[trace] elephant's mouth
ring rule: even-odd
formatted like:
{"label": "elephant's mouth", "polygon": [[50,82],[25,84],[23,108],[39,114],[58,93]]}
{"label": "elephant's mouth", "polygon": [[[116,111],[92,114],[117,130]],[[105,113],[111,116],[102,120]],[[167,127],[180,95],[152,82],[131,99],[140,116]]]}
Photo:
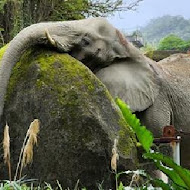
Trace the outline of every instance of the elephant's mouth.
{"label": "elephant's mouth", "polygon": [[94,58],[90,56],[88,57],[89,56],[85,57],[86,58],[80,61],[86,66],[94,73],[95,73],[101,69],[106,67],[110,64],[107,62],[102,62],[102,60],[97,58],[98,57]]}
{"label": "elephant's mouth", "polygon": [[103,62],[100,56],[98,55],[99,53],[98,51],[93,54],[89,53],[89,54],[83,51],[80,50],[82,49],[74,49],[74,50],[69,52],[70,55],[76,59],[80,61],[86,66],[94,73],[105,67],[106,67],[110,64],[107,62]]}
{"label": "elephant's mouth", "polygon": [[110,54],[106,53],[104,53],[99,49],[93,53],[91,52],[87,52],[83,50],[80,46],[76,46],[78,47],[73,48],[69,53],[71,56],[80,61],[86,66],[94,73],[95,73],[102,69],[103,68],[107,67],[114,62],[114,63],[121,62],[124,60],[129,59],[131,58],[127,57],[118,57],[113,58]]}

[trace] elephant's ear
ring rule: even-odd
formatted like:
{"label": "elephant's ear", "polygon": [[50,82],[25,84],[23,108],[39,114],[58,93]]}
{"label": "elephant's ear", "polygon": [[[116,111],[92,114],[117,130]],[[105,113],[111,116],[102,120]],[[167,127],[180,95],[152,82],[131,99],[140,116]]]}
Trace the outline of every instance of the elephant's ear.
{"label": "elephant's ear", "polygon": [[106,86],[110,92],[113,97],[114,98],[118,97],[125,101],[130,107],[131,108],[133,112],[138,111],[142,111],[146,109],[153,104],[154,101],[157,95],[159,90],[159,86],[156,78],[155,77],[155,73],[149,67],[141,65],[140,63],[136,63],[132,62],[130,63],[121,63],[113,64],[108,67],[102,69],[96,73],[96,75]]}
{"label": "elephant's ear", "polygon": [[116,35],[116,40],[113,41],[112,46],[113,55],[113,59],[120,59],[129,58],[130,56],[129,52],[127,50],[127,45],[128,43],[125,37],[119,30],[115,29]]}

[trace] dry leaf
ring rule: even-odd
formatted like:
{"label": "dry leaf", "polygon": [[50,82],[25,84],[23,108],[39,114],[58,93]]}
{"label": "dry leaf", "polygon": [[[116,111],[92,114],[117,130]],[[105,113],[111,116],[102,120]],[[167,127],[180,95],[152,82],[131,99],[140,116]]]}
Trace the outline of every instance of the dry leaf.
{"label": "dry leaf", "polygon": [[4,131],[3,147],[4,151],[4,159],[5,163],[8,163],[10,159],[10,141],[9,130],[9,126],[6,124]]}
{"label": "dry leaf", "polygon": [[117,161],[119,158],[119,156],[117,152],[117,145],[118,141],[116,138],[114,141],[113,150],[112,148],[112,153],[111,166],[112,170],[116,172],[117,170]]}

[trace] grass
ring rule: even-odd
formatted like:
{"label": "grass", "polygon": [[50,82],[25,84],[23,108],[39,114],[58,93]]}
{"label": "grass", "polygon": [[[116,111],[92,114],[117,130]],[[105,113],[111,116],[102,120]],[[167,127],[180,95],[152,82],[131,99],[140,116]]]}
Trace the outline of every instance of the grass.
{"label": "grass", "polygon": [[[33,149],[35,144],[37,144],[37,136],[39,132],[40,128],[40,121],[36,118],[30,125],[26,134],[20,153],[13,181],[12,179],[11,172],[10,151],[10,144],[9,127],[7,123],[4,129],[3,147],[4,153],[4,161],[8,168],[9,174],[9,180],[4,180],[0,181],[0,190],[43,190],[41,189],[48,190],[54,190],[52,189],[60,190],[64,190],[58,180],[57,182],[57,187],[52,188],[51,184],[45,182],[42,186],[38,185],[36,186],[34,182],[38,180],[32,179],[25,179],[25,177],[21,177],[22,175],[23,168],[28,164],[32,162],[33,156]],[[74,190],[79,190],[78,185],[79,187],[79,180],[78,180],[75,185]],[[86,190],[86,188],[82,188],[81,190]],[[70,190],[68,187],[66,190]]]}
{"label": "grass", "polygon": [[[52,187],[51,184],[44,182],[44,184],[40,186],[41,185],[36,186],[34,180],[24,180],[24,178],[21,179],[16,181],[13,181],[5,180],[1,183],[0,184],[0,190],[71,190],[70,188],[64,189],[62,187],[58,180],[57,182],[57,186],[56,187]],[[79,180],[78,180],[73,190],[88,190],[85,188],[79,189],[78,184],[79,186]],[[99,188],[97,189],[102,190],[104,189],[99,189]]]}
{"label": "grass", "polygon": [[[147,189],[159,189],[154,187],[160,187],[165,190],[170,190],[177,189],[179,190],[190,189],[190,171],[179,166],[170,158],[165,156],[158,152],[153,152],[151,149],[153,138],[152,134],[143,126],[141,126],[140,121],[131,112],[126,104],[120,100],[116,101],[120,108],[127,123],[129,123],[135,132],[141,145],[144,149],[146,153],[143,154],[145,159],[152,159],[159,170],[165,172],[171,180],[170,184],[164,183],[161,179],[153,178],[147,173],[142,170],[130,171],[118,172],[117,166],[119,158],[118,147],[118,140],[116,139],[114,140],[112,149],[111,166],[112,171],[115,176],[115,188],[113,189],[120,190]],[[3,150],[4,148],[4,160],[7,165],[9,172],[9,180],[5,180],[0,183],[0,190],[43,190],[41,189],[48,190],[64,190],[59,182],[57,180],[57,186],[51,186],[51,184],[45,182],[44,184],[40,185],[33,179],[27,180],[21,177],[23,168],[28,164],[32,162],[34,145],[37,143],[37,136],[39,132],[40,124],[39,120],[35,119],[30,125],[25,137],[21,150],[13,182],[12,180],[11,175],[10,150],[10,146],[9,127],[7,123],[4,130]],[[126,187],[120,180],[121,175],[131,175],[131,180]],[[85,188],[79,189],[79,181],[78,179],[73,190],[88,190]],[[102,183],[97,186],[97,190],[104,190]],[[69,187],[65,190],[71,190]],[[146,136],[146,142],[144,139]]]}
{"label": "grass", "polygon": [[[6,189],[9,186],[13,186],[14,188],[15,189],[18,185],[18,183],[22,182],[22,178],[21,177],[23,168],[27,166],[26,165],[32,162],[33,156],[33,148],[36,143],[37,145],[37,136],[39,132],[40,123],[38,119],[35,119],[30,125],[30,126],[26,134],[20,154],[19,159],[15,173],[14,178],[14,180],[12,181],[10,155],[10,144],[9,127],[7,123],[4,129],[3,147],[4,155],[4,160],[5,164],[7,164],[9,176],[9,180],[3,181],[6,183],[1,183],[1,187]],[[18,173],[19,171],[19,179],[21,179],[17,181]]]}

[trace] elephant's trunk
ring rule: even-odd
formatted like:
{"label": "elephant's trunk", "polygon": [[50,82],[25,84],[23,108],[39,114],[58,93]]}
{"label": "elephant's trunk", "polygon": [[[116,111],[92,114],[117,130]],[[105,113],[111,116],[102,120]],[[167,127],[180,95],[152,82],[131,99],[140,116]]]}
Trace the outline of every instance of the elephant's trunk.
{"label": "elephant's trunk", "polygon": [[[12,69],[14,66],[19,60],[24,51],[30,47],[37,44],[44,42],[43,38],[46,38],[45,33],[46,29],[52,32],[56,31],[57,27],[60,27],[60,22],[56,22],[52,23],[41,23],[32,25],[28,27],[23,30],[11,41],[0,62],[0,120],[3,113],[4,101],[4,99],[6,92],[7,87],[11,73]],[[63,21],[62,24],[63,26]]]}
{"label": "elephant's trunk", "polygon": [[[36,39],[40,37],[42,37],[42,32],[39,31],[38,33],[33,33],[33,26],[27,28],[20,33],[12,40],[8,46],[8,47],[4,54],[0,63],[0,117],[2,116],[4,104],[4,98],[6,91],[8,83],[11,73],[12,69],[14,66],[19,60],[21,55],[24,51],[27,48],[31,46],[31,44],[35,44],[37,43]],[[26,31],[27,29],[27,33]]]}
{"label": "elephant's trunk", "polygon": [[[103,18],[91,18],[75,21],[52,22],[35,24],[28,27],[21,31],[10,43],[0,63],[0,119],[3,112],[4,98],[11,73],[13,67],[19,60],[24,51],[35,44],[44,43],[44,39],[52,45],[57,47],[60,51],[65,52],[69,52],[72,56],[73,50],[76,57],[80,60],[85,60],[86,57],[95,60],[103,62],[111,62],[115,59],[123,59],[128,57],[127,48],[123,45],[119,39],[115,28],[111,25]],[[74,49],[72,48],[77,47]]]}

